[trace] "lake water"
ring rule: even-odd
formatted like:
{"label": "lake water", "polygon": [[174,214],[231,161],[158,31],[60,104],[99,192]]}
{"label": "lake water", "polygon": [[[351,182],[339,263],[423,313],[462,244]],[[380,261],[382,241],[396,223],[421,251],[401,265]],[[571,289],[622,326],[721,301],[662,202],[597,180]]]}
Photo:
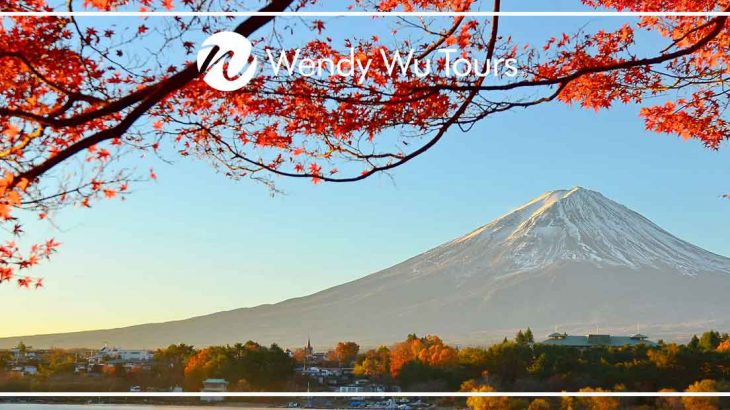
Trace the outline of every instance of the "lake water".
{"label": "lake water", "polygon": [[162,409],[171,410],[186,410],[206,408],[207,409],[263,409],[266,407],[249,407],[242,403],[240,406],[191,406],[169,405],[136,405],[114,404],[49,404],[7,403],[0,403],[0,410],[12,410],[16,409],[21,410],[106,410],[158,410]]}

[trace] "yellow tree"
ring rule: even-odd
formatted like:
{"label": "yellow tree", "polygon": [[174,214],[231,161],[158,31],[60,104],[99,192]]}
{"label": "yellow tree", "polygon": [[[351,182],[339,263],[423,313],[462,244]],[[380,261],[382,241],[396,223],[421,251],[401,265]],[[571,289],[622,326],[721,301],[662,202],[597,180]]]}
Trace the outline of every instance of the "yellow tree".
{"label": "yellow tree", "polygon": [[[658,397],[655,402],[655,408],[662,410],[683,410],[684,408],[681,398],[677,397]],[[658,392],[674,392],[677,390],[671,389],[662,389]]]}
{"label": "yellow tree", "polygon": [[[592,396],[590,397],[579,397],[575,400],[580,406],[588,410],[614,410],[620,408],[620,403],[618,399],[614,397],[596,396]],[[581,388],[579,392],[601,393],[606,391],[599,388]]]}
{"label": "yellow tree", "polygon": [[541,398],[538,398],[533,400],[530,404],[528,408],[528,410],[550,410],[551,408],[550,402],[545,399]]}
{"label": "yellow tree", "polygon": [[[510,398],[503,396],[473,396],[468,398],[466,403],[469,408],[473,410],[493,410],[510,409]],[[495,390],[492,386],[486,385],[475,385],[472,380],[463,384],[461,390],[469,392],[490,393],[495,392]]]}
{"label": "yellow tree", "polygon": [[334,351],[334,357],[337,362],[342,366],[349,366],[357,357],[360,348],[358,344],[354,342],[339,342],[336,347]]}
{"label": "yellow tree", "polygon": [[[681,399],[686,409],[697,410],[716,410],[720,408],[719,397],[696,397],[686,396]],[[718,391],[718,386],[716,380],[704,379],[689,386],[685,391],[688,392],[714,392]]]}

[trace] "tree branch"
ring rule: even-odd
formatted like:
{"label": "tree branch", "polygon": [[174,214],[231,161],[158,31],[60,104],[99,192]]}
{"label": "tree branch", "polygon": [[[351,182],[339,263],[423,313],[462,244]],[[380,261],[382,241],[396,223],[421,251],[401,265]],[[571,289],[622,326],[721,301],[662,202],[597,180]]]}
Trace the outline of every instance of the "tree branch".
{"label": "tree branch", "polygon": [[[147,88],[142,92],[134,93],[119,101],[132,102],[136,99],[141,97],[144,93],[148,93],[134,109],[121,121],[113,127],[98,132],[71,145],[66,149],[58,153],[52,157],[28,170],[15,178],[13,184],[23,179],[33,181],[59,164],[80,152],[103,141],[121,136],[141,117],[151,108],[161,101],[171,93],[187,84],[198,76],[198,70],[194,64],[190,64],[186,68],[153,86]],[[235,32],[244,36],[248,36],[271,21],[275,17],[257,15],[247,19],[236,27]],[[295,0],[273,0],[266,6],[258,11],[265,12],[283,11]],[[115,104],[111,104],[103,110],[108,111]]]}

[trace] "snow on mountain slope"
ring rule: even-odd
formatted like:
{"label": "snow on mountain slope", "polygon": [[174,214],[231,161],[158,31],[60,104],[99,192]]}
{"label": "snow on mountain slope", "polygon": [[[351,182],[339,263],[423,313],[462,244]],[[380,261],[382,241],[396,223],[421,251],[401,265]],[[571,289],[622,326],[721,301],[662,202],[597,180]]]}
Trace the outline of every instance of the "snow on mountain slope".
{"label": "snow on mountain slope", "polygon": [[626,266],[637,270],[642,267],[671,268],[688,275],[694,275],[699,272],[714,271],[730,272],[730,259],[711,253],[675,237],[634,211],[605,197],[597,192],[577,187],[572,189],[548,192],[534,199],[523,206],[464,236],[431,251],[432,258],[448,258],[453,252],[465,256],[471,252],[489,264],[492,269],[500,269],[502,274],[518,271],[541,269],[560,261],[584,261],[599,265]]}

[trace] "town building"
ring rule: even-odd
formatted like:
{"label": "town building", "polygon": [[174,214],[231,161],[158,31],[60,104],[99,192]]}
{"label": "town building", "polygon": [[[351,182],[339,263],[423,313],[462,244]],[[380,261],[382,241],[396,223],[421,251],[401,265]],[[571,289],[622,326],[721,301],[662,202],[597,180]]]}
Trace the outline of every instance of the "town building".
{"label": "town building", "polygon": [[[203,388],[200,392],[226,392],[227,390],[228,382],[223,379],[210,378],[203,381]],[[223,396],[201,396],[201,401],[210,402],[219,402],[224,400],[226,398]]]}
{"label": "town building", "polygon": [[311,338],[307,338],[307,343],[303,350],[304,350],[305,370],[307,366],[323,363],[326,359],[326,353],[322,352],[315,352],[313,347],[311,343]]}
{"label": "town building", "polygon": [[38,374],[38,370],[37,366],[32,366],[26,365],[24,366],[16,366],[10,369],[10,373],[18,377],[29,376],[33,376]]}
{"label": "town building", "polygon": [[112,360],[118,360],[126,363],[129,362],[147,362],[153,360],[153,352],[146,350],[126,350],[115,347],[109,347],[105,345],[97,352],[92,356],[91,361],[100,362]]}
{"label": "town building", "polygon": [[540,342],[545,345],[551,345],[581,348],[598,347],[616,347],[642,345],[652,346],[656,346],[658,343],[648,340],[647,336],[638,333],[631,336],[616,336],[601,334],[590,334],[583,336],[555,332],[549,335],[547,340]]}
{"label": "town building", "polygon": [[304,352],[307,357],[311,356],[314,354],[314,350],[311,344],[311,340],[309,337],[307,340],[307,344],[304,349]]}

